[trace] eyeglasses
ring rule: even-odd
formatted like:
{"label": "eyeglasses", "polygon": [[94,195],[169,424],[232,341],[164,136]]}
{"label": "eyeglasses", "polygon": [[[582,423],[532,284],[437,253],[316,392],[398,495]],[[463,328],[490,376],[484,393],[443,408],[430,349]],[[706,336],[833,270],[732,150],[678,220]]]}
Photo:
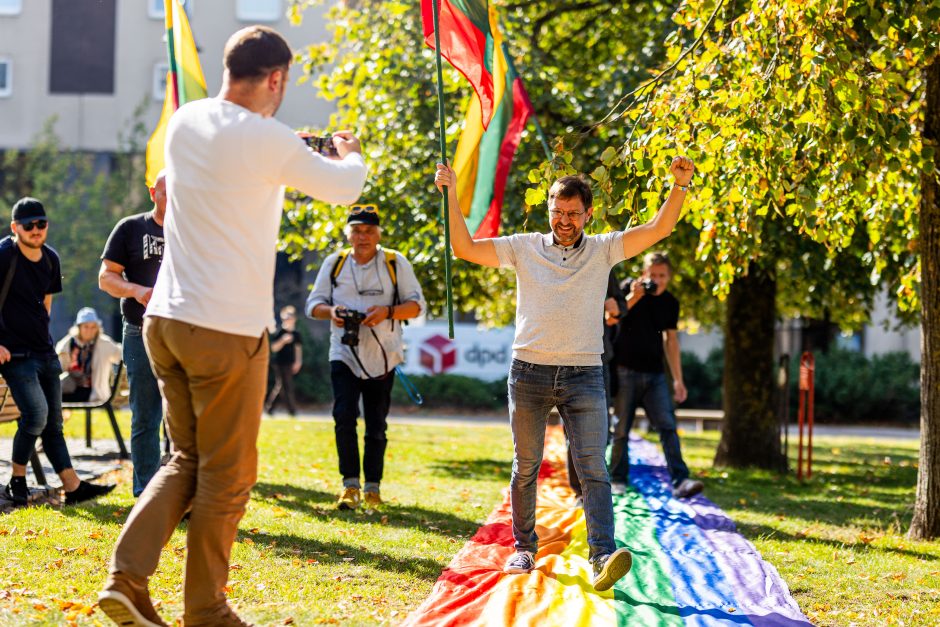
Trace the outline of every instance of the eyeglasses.
{"label": "eyeglasses", "polygon": [[549,212],[550,216],[554,219],[559,219],[566,216],[570,221],[574,221],[580,218],[585,215],[586,211],[574,212],[566,212],[559,210],[554,209],[550,209]]}
{"label": "eyeglasses", "polygon": [[19,223],[22,229],[27,232],[31,232],[34,228],[38,228],[40,230],[45,230],[48,225],[48,220],[35,220],[27,223]]}
{"label": "eyeglasses", "polygon": [[365,204],[363,205],[352,205],[351,208],[350,215],[358,215],[364,213],[377,214],[377,205],[373,204]]}

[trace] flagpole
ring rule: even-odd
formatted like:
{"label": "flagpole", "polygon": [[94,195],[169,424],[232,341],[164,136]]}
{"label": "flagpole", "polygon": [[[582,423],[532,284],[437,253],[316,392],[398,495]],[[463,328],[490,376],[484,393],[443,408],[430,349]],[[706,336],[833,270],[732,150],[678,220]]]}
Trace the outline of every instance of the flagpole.
{"label": "flagpole", "polygon": [[[440,0],[432,0],[437,79],[439,125],[441,163],[447,164],[447,147],[445,131],[445,119],[442,62],[440,47],[439,14],[440,10]],[[450,224],[448,190],[446,186],[442,189],[442,209],[444,224],[445,245],[444,258],[446,289],[446,298],[449,338],[454,340],[454,330],[451,263]]]}

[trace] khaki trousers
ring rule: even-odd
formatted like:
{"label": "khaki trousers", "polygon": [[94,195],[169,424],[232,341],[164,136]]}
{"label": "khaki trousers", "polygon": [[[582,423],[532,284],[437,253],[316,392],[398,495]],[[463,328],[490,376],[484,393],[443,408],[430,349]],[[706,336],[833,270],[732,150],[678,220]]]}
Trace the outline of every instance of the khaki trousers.
{"label": "khaki trousers", "polygon": [[115,549],[110,570],[143,579],[156,571],[161,551],[188,508],[192,507],[188,526],[184,594],[184,623],[188,625],[211,625],[227,603],[224,595],[232,544],[257,474],[257,440],[265,392],[269,353],[267,332],[255,338],[224,333],[173,320],[149,316],[144,323],[145,344],[167,406],[168,431],[176,449],[170,461],[153,477],[129,516]]}

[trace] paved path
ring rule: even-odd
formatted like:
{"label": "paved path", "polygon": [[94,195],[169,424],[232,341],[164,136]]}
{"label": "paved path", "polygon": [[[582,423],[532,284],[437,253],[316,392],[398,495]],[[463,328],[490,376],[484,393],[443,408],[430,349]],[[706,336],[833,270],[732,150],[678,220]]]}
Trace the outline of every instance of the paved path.
{"label": "paved path", "polygon": [[446,568],[423,604],[405,620],[405,627],[438,627],[464,625],[588,627],[598,625],[686,626],[767,625],[790,627],[810,626],[774,567],[763,560],[752,544],[735,531],[734,523],[713,503],[701,495],[681,502],[671,497],[665,462],[656,445],[637,438],[631,444],[631,488],[626,495],[613,498],[617,540],[634,554],[634,567],[610,592],[598,593],[590,586],[591,568],[587,560],[587,535],[583,510],[574,508],[564,462],[565,448],[560,428],[551,428],[539,484],[537,531],[540,539],[535,570],[526,575],[506,575],[501,568],[514,549],[508,495]]}

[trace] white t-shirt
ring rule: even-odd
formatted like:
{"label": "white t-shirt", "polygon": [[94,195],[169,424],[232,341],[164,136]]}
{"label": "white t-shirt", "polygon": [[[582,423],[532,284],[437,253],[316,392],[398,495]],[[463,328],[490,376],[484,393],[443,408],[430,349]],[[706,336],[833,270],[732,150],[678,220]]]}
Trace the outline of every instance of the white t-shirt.
{"label": "white t-shirt", "polygon": [[342,160],[330,160],[315,153],[284,124],[272,118],[266,118],[221,98],[207,98],[184,105],[171,118],[166,135],[167,195],[164,260],[145,315],[168,318],[235,335],[259,337],[267,327],[273,329],[273,286],[277,237],[280,224],[285,184],[324,202],[347,204],[358,199],[366,179],[367,169],[361,155],[352,153]]}

